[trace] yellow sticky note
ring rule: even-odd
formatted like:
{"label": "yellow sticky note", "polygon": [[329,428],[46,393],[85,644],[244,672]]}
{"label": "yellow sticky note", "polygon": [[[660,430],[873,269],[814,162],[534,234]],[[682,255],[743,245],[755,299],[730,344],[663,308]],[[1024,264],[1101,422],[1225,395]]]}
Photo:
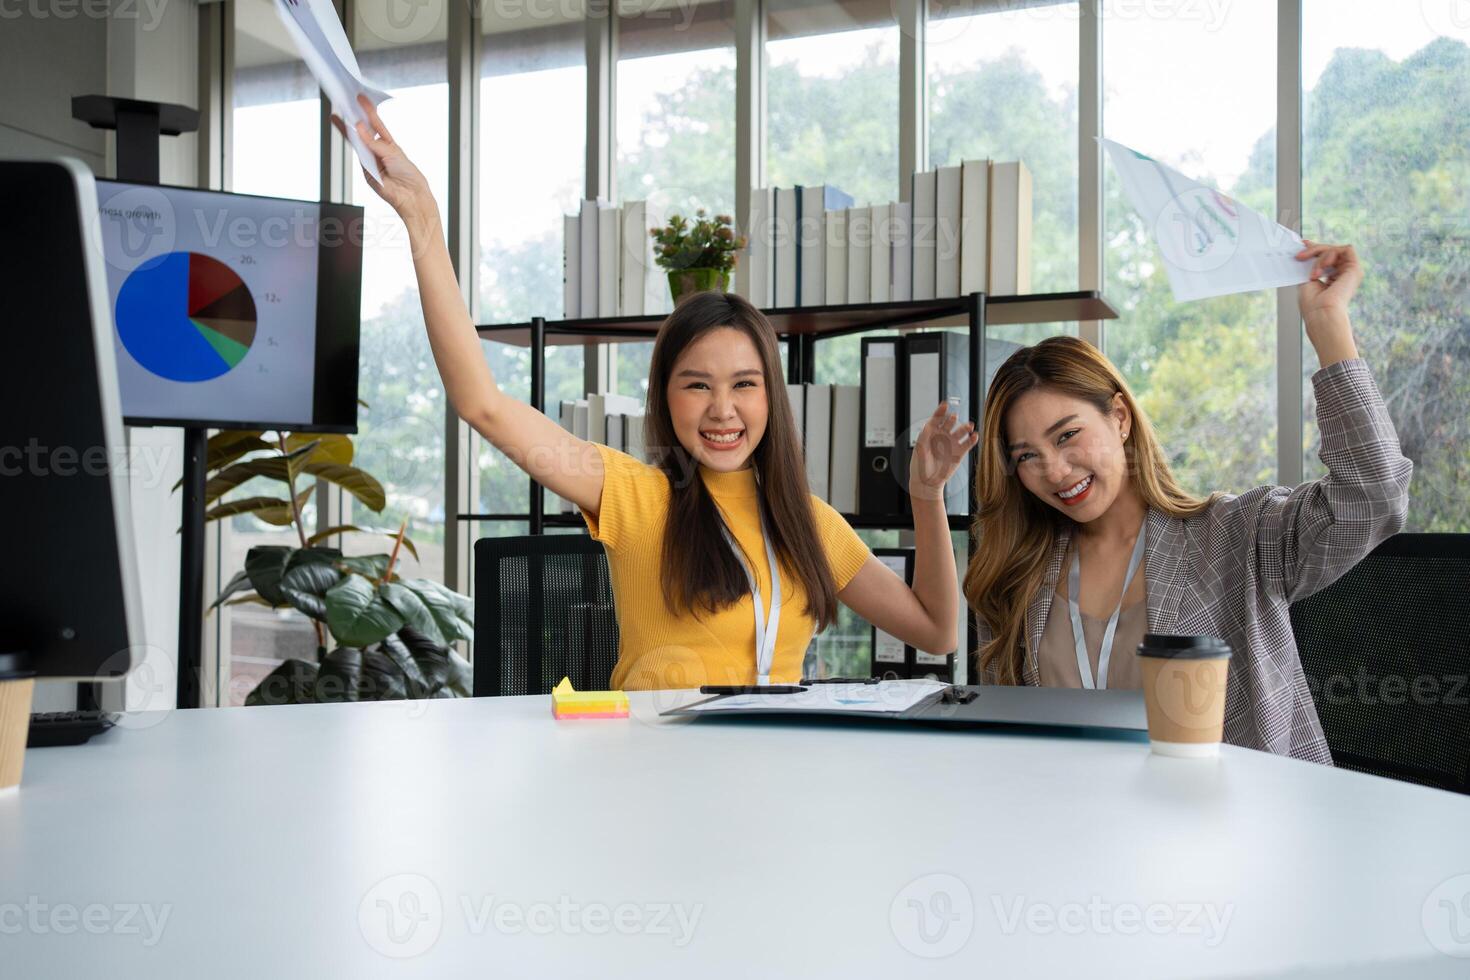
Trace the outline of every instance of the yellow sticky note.
{"label": "yellow sticky note", "polygon": [[554,688],[551,695],[554,716],[570,716],[579,714],[608,716],[625,714],[628,710],[628,699],[623,691],[592,691],[578,692],[572,686],[569,678],[565,677]]}

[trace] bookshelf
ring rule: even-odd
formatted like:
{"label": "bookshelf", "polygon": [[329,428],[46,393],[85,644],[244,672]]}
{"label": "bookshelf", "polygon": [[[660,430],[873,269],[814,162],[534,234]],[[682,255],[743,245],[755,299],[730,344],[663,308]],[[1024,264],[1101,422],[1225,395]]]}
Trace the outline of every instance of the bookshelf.
{"label": "bookshelf", "polygon": [[[787,382],[812,382],[815,366],[815,344],[818,340],[901,327],[968,327],[970,340],[969,401],[979,419],[981,379],[988,376],[984,339],[988,326],[1115,319],[1118,313],[1096,290],[997,297],[975,292],[961,297],[930,300],[771,309],[763,311],[787,349]],[[651,341],[667,314],[647,316],[550,320],[535,318],[528,322],[477,326],[481,339],[531,348],[531,404],[545,412],[544,356],[548,346]],[[527,521],[531,534],[542,534],[547,527],[583,527],[581,515],[545,514],[544,488],[529,479],[529,511],[525,513],[473,513],[456,515],[459,521]],[[912,515],[842,515],[854,529],[877,530],[912,529]],[[948,515],[951,532],[970,531],[970,514]],[[973,650],[977,641],[973,614],[968,616],[968,650]],[[968,499],[972,499],[977,453],[971,452]],[[972,536],[967,543],[967,551],[975,547]]]}

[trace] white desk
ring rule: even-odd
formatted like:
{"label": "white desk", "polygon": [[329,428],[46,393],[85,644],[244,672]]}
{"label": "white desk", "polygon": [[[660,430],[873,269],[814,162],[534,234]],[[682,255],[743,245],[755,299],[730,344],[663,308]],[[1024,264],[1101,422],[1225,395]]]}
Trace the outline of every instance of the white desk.
{"label": "white desk", "polygon": [[[1138,743],[922,730],[650,722],[652,695],[638,695],[629,721],[553,722],[546,697],[172,712],[150,727],[112,732],[83,747],[32,750],[20,791],[0,799],[0,975],[16,980],[46,977],[575,977],[603,973],[644,977],[889,976],[1467,976],[1470,962],[1437,951],[1424,927],[1451,943],[1448,901],[1464,903],[1460,952],[1470,955],[1470,876],[1470,849],[1470,798],[1227,747],[1216,763],[1154,758]],[[927,942],[909,899],[929,910]],[[399,911],[395,945],[385,909]]]}

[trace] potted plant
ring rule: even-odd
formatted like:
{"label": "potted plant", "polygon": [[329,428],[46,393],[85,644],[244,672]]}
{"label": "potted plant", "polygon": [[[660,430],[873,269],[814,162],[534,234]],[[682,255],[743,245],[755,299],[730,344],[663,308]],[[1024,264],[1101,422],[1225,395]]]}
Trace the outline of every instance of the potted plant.
{"label": "potted plant", "polygon": [[696,210],[696,219],[691,226],[685,217],[674,214],[665,227],[651,229],[650,234],[656,243],[655,258],[658,264],[667,271],[672,297],[676,303],[687,293],[711,290],[728,291],[730,274],[737,264],[737,253],[746,246],[746,238],[734,235],[733,218],[728,215],[707,216],[706,209]]}
{"label": "potted plant", "polygon": [[[246,698],[247,705],[471,696],[470,666],[450,645],[459,639],[472,639],[473,601],[430,579],[403,579],[394,571],[401,548],[418,556],[412,541],[405,537],[406,520],[395,533],[346,524],[307,536],[300,512],[312,489],[295,490],[298,478],[321,479],[339,485],[376,513],[386,505],[382,486],[374,477],[352,465],[353,447],[348,436],[274,433],[270,442],[263,432],[224,431],[209,439],[206,489],[207,521],[249,512],[269,524],[294,528],[301,546],[265,545],[250,548],[244,566],[224,588],[210,610],[224,604],[255,603],[273,608],[292,607],[312,621],[318,640],[316,662],[290,659],[264,678]],[[389,554],[347,556],[321,542],[346,533],[387,534],[395,540]],[[286,497],[254,496],[220,503],[221,496],[259,476],[283,482]],[[328,650],[327,634],[336,644]]]}

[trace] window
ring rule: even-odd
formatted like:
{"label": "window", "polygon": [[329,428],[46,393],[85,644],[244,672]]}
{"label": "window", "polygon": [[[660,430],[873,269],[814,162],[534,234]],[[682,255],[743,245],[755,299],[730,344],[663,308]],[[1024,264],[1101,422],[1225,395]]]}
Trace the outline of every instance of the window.
{"label": "window", "polygon": [[[1237,491],[1276,481],[1275,296],[1266,290],[1182,304],[1174,303],[1150,228],[1125,199],[1110,163],[1105,165],[1105,294],[1121,313],[1106,329],[1107,353],[1122,372],[1156,426],[1176,476],[1190,492]],[[1106,135],[1218,188],[1271,218],[1275,218],[1275,74],[1269,70],[1277,48],[1274,4],[1237,4],[1215,19],[1203,5],[1180,5],[1162,17],[1152,5],[1105,3],[1103,16],[1104,124]]]}
{"label": "window", "polygon": [[839,4],[826,0],[769,0],[768,9],[768,185],[774,187],[829,184],[851,195],[858,206],[898,201],[898,30],[889,0],[856,0]]}
{"label": "window", "polygon": [[[366,208],[359,392],[367,407],[360,409],[355,464],[375,476],[384,486],[388,503],[382,514],[372,515],[347,497],[350,522],[396,529],[405,518],[419,556],[401,555],[402,575],[442,579],[445,524],[444,457],[445,398],[427,340],[407,234],[399,217],[369,188],[359,167],[354,170],[352,200]],[[356,52],[365,77],[393,95],[379,110],[394,137],[426,177],[443,216],[447,199],[448,97],[444,44],[426,40],[435,25],[412,20],[405,26],[385,16],[381,8],[359,7]],[[382,551],[381,543],[357,534],[345,540],[350,550]],[[442,18],[443,8],[431,4],[418,10],[436,10]]]}
{"label": "window", "polygon": [[987,5],[930,0],[925,55],[930,121],[928,167],[959,165],[964,159],[1022,160],[1033,177],[1032,292],[1075,291],[1078,280],[1078,132],[1077,91],[1079,12],[1075,2],[1025,6],[1006,3],[989,10]]}
{"label": "window", "polygon": [[[1407,531],[1470,532],[1470,506],[1463,489],[1470,481],[1470,331],[1465,312],[1465,289],[1470,267],[1470,77],[1470,16],[1456,16],[1453,3],[1419,5],[1411,17],[1392,6],[1352,0],[1308,0],[1303,9],[1304,142],[1303,149],[1304,236],[1319,241],[1353,243],[1367,273],[1351,309],[1356,341],[1386,399],[1405,454],[1415,463]],[[1305,471],[1308,479],[1322,474],[1310,381],[1304,388],[1307,429]],[[1310,348],[1303,353],[1308,380],[1318,364]]]}

